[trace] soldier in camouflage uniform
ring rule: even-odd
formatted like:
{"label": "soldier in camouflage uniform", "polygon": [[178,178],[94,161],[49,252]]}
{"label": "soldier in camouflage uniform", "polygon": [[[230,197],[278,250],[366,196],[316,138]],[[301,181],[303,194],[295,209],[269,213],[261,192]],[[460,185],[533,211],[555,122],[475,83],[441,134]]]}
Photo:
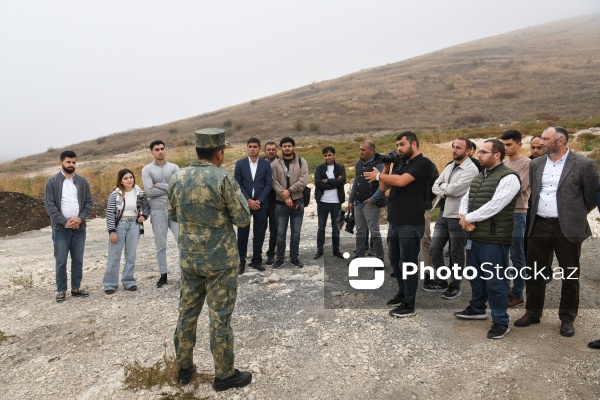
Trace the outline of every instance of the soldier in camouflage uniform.
{"label": "soldier in camouflage uniform", "polygon": [[219,390],[245,386],[251,382],[251,374],[234,369],[233,331],[230,326],[231,316],[236,302],[239,258],[236,237],[233,226],[244,227],[250,224],[250,210],[237,182],[226,170],[219,168],[224,159],[225,131],[220,129],[203,129],[195,132],[198,160],[174,175],[169,184],[168,193],[168,209],[170,219],[179,223],[179,243],[182,277],[182,286],[179,307],[179,317],[174,337],[174,343],[179,370],[178,383],[188,384],[195,371],[193,360],[193,351],[196,341],[197,320],[206,298],[209,307],[210,329],[210,347],[214,358],[215,376],[213,387]]}

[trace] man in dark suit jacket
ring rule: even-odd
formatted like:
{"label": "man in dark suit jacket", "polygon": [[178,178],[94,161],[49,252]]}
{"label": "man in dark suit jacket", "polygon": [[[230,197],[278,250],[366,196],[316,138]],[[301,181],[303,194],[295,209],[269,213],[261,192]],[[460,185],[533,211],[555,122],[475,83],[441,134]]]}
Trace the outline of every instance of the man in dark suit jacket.
{"label": "man in dark suit jacket", "polygon": [[[251,264],[252,267],[260,271],[265,270],[262,264],[262,248],[265,236],[267,220],[268,198],[271,189],[272,175],[270,163],[259,156],[261,143],[259,139],[255,138],[250,138],[247,142],[248,157],[238,160],[235,165],[234,176],[240,187],[242,193],[248,202],[253,220],[253,250]],[[246,256],[250,226],[238,228],[238,248],[240,259],[240,264],[237,272],[242,275],[245,271],[246,261]]]}
{"label": "man in dark suit jacket", "polygon": [[532,200],[531,223],[528,234],[527,265],[530,269],[529,278],[526,282],[526,314],[515,322],[516,327],[525,327],[540,322],[544,305],[546,283],[544,276],[535,272],[544,270],[545,274],[551,273],[552,255],[555,252],[561,271],[562,285],[559,312],[561,322],[560,335],[569,337],[574,335],[573,323],[577,315],[579,304],[579,284],[581,243],[592,234],[587,221],[587,215],[595,206],[595,195],[598,185],[598,172],[593,161],[583,156],[573,153],[567,146],[569,133],[562,127],[549,127],[542,133],[541,144],[546,155],[531,161],[529,174]]}

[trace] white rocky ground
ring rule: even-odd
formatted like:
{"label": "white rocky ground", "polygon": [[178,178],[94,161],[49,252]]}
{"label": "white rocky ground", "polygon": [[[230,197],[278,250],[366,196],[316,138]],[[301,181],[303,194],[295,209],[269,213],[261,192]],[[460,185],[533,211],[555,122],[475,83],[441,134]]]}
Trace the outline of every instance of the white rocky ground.
{"label": "white rocky ground", "polygon": [[[313,262],[316,222],[314,206],[307,210],[301,244],[302,257],[308,264],[302,271],[287,267],[274,273],[269,267],[265,273],[250,272],[241,277],[237,304],[233,322],[236,338],[236,363],[238,368],[254,370],[253,384],[245,388],[215,394],[209,384],[201,384],[195,394],[199,398],[297,399],[347,399],[364,398],[387,399],[420,398],[468,399],[475,398],[547,398],[552,399],[597,398],[600,394],[600,351],[586,348],[587,341],[600,338],[600,257],[598,211],[593,211],[588,219],[594,224],[595,237],[584,242],[582,254],[581,311],[575,325],[577,334],[571,338],[561,337],[555,308],[547,310],[541,324],[526,328],[514,328],[503,340],[493,341],[485,337],[491,321],[460,321],[451,312],[465,308],[469,297],[468,284],[463,285],[465,295],[438,309],[419,309],[417,316],[401,320],[389,317],[386,309],[325,309],[323,303],[324,260]],[[123,388],[123,362],[137,360],[149,365],[162,358],[165,342],[170,353],[177,314],[179,286],[174,242],[169,243],[170,285],[158,290],[154,284],[157,278],[151,228],[139,243],[137,273],[139,291],[104,295],[101,282],[105,266],[107,238],[104,219],[90,221],[88,229],[83,286],[92,293],[88,299],[68,299],[60,305],[54,301],[54,260],[49,228],[0,239],[0,330],[14,337],[0,343],[0,397],[10,399],[64,398],[101,399],[160,398],[175,391],[170,389],[131,392]],[[203,312],[199,324],[195,361],[201,371],[213,372],[207,336],[207,315]],[[559,284],[554,281],[549,287],[548,299],[558,298]],[[417,303],[440,295],[418,291]],[[511,322],[522,315],[522,309],[509,310]],[[33,280],[33,288],[22,287],[29,277]]]}

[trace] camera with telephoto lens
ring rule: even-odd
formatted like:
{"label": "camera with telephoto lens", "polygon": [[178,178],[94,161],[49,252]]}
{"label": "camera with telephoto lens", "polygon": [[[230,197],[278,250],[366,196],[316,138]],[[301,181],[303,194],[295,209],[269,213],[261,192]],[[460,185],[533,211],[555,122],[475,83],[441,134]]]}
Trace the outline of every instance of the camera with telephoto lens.
{"label": "camera with telephoto lens", "polygon": [[345,220],[346,226],[345,231],[351,234],[354,234],[355,221],[354,216],[354,212],[352,211],[353,212],[348,212],[345,218]]}
{"label": "camera with telephoto lens", "polygon": [[378,164],[387,164],[396,162],[397,158],[399,157],[398,153],[394,150],[393,150],[388,153],[375,153],[374,157],[374,161]]}

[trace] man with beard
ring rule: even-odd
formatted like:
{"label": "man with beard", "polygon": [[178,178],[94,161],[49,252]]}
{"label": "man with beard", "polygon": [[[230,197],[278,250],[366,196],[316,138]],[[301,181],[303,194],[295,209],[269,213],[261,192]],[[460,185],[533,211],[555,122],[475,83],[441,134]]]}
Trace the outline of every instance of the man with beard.
{"label": "man with beard", "polygon": [[[271,188],[268,198],[268,208],[267,212],[269,232],[269,240],[268,249],[266,253],[267,256],[266,265],[273,265],[275,256],[277,237],[277,225],[275,213],[276,199],[275,191]],[[271,164],[278,159],[276,142],[270,141],[265,144],[264,149],[265,155],[263,158]]]}
{"label": "man with beard", "polygon": [[520,132],[516,130],[508,130],[502,134],[501,138],[506,150],[506,159],[503,161],[505,165],[515,171],[519,176],[521,183],[521,188],[518,196],[514,214],[513,237],[510,252],[510,257],[512,265],[516,272],[513,279],[513,285],[509,295],[508,307],[513,307],[524,303],[523,292],[525,288],[524,271],[526,259],[525,258],[524,242],[526,223],[526,217],[528,206],[528,201],[530,196],[529,173],[529,169],[530,159],[524,156],[519,152],[522,145]]}
{"label": "man with beard", "polygon": [[542,134],[541,145],[546,155],[531,161],[529,172],[532,202],[527,259],[527,264],[532,270],[526,284],[526,314],[515,322],[515,326],[522,327],[540,323],[544,306],[546,282],[543,275],[535,272],[545,271],[546,275],[551,271],[552,254],[555,253],[561,270],[562,286],[558,314],[561,321],[560,334],[567,337],[573,336],[575,331],[573,324],[578,312],[579,304],[579,284],[581,243],[592,234],[586,216],[595,206],[595,196],[598,185],[598,172],[593,161],[581,155],[575,154],[567,147],[568,139],[568,132],[563,127],[548,127]]}
{"label": "man with beard", "polygon": [[384,257],[382,240],[380,233],[380,208],[376,205],[377,201],[384,197],[385,193],[379,189],[379,184],[376,182],[368,182],[365,173],[370,172],[379,173],[384,167],[375,159],[375,143],[369,140],[364,140],[359,147],[360,157],[355,164],[355,176],[349,197],[348,206],[348,212],[354,211],[354,217],[356,225],[356,241],[355,258],[365,257],[368,250],[369,241],[366,239],[369,232],[373,243],[373,254],[378,258],[383,261]]}
{"label": "man with beard", "polygon": [[394,163],[394,168],[390,174],[389,164],[385,164],[382,172],[376,171],[362,173],[371,182],[380,181],[380,190],[385,191],[390,186],[392,187],[389,198],[387,219],[389,223],[388,234],[389,258],[399,287],[397,295],[386,304],[395,308],[388,313],[392,316],[401,318],[415,315],[415,300],[419,277],[417,273],[405,277],[400,268],[400,263],[411,263],[418,264],[418,257],[420,249],[420,244],[424,231],[425,218],[424,217],[427,192],[431,190],[432,162],[423,156],[419,149],[418,137],[412,131],[406,131],[396,136],[397,151],[403,162]]}
{"label": "man with beard", "polygon": [[[459,225],[460,217],[458,212],[461,199],[468,189],[473,179],[479,174],[477,166],[473,163],[468,155],[468,143],[466,138],[457,138],[452,145],[452,155],[453,161],[447,165],[442,173],[433,185],[432,190],[435,195],[444,200],[444,208],[440,213],[436,222],[430,249],[433,266],[435,270],[444,265],[443,250],[446,242],[450,241],[451,262],[464,269],[465,255],[466,233]],[[449,286],[445,280],[437,279],[429,283],[424,284],[423,289],[429,292],[444,292],[442,297],[449,300],[454,299],[462,294],[460,288],[461,280],[453,278]]]}
{"label": "man with beard", "polygon": [[468,191],[461,200],[459,211],[461,227],[467,231],[466,257],[468,266],[476,269],[476,276],[470,280],[472,295],[469,305],[465,310],[453,314],[458,318],[470,320],[487,319],[486,304],[489,302],[493,324],[486,336],[490,339],[502,339],[509,331],[509,316],[507,312],[509,283],[506,277],[506,269],[509,265],[508,255],[512,239],[514,209],[521,184],[516,173],[502,163],[505,153],[505,147],[499,139],[488,139],[483,144],[479,153],[479,160],[484,171],[473,179]]}
{"label": "man with beard", "polygon": [[544,155],[541,144],[541,136],[539,135],[534,135],[530,141],[530,157],[528,157],[532,160],[535,159]]}
{"label": "man with beard", "polygon": [[277,248],[276,261],[272,268],[279,268],[283,267],[286,245],[287,228],[289,223],[291,232],[290,247],[290,259],[292,264],[301,269],[304,265],[299,259],[299,245],[304,212],[303,192],[308,183],[308,162],[300,157],[297,157],[294,151],[295,143],[294,139],[289,137],[283,137],[280,142],[283,157],[271,163],[272,171],[272,187],[276,193],[276,214],[278,231],[277,236]]}
{"label": "man with beard", "polygon": [[60,156],[61,171],[48,179],[45,186],[44,199],[45,208],[51,219],[52,233],[54,248],[57,293],[55,301],[60,302],[66,300],[67,280],[67,256],[71,255],[71,297],[86,297],[90,294],[80,288],[86,235],[86,220],[91,211],[93,203],[90,188],[86,179],[76,174],[76,154],[72,151],[63,151]]}

